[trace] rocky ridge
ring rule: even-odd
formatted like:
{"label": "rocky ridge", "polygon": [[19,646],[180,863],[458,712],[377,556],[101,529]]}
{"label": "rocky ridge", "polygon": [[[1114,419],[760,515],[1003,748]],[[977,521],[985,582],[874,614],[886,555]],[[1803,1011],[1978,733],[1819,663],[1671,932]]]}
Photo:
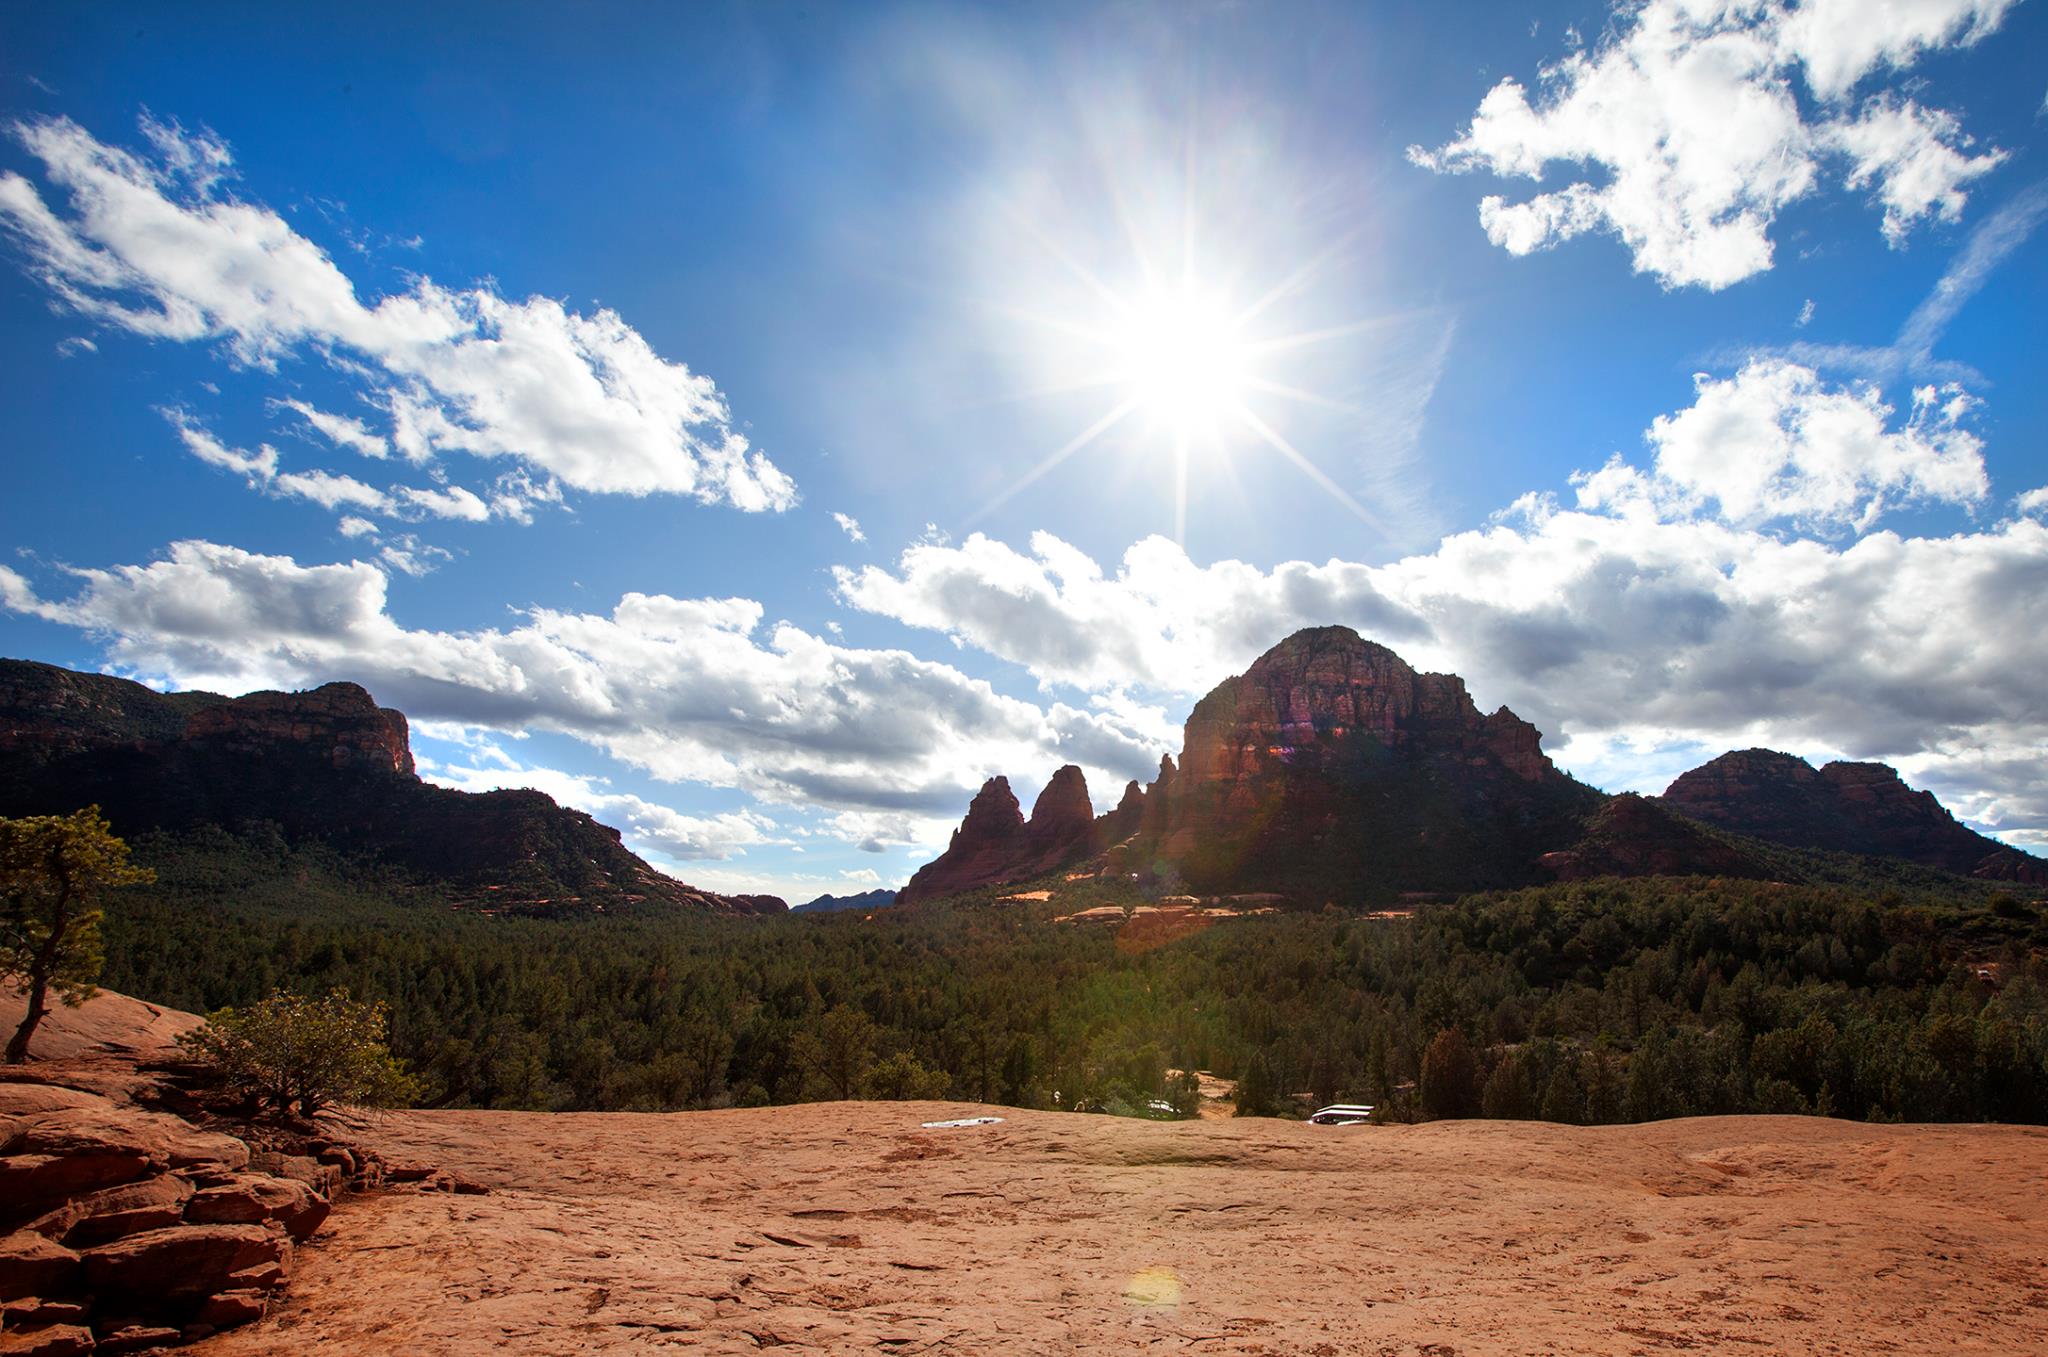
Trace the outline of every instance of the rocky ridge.
{"label": "rocky ridge", "polygon": [[791,913],[829,913],[885,907],[895,902],[898,892],[888,889],[876,889],[844,896],[827,893],[802,904],[791,906]]}
{"label": "rocky ridge", "polygon": [[726,896],[698,889],[658,872],[623,846],[619,832],[532,789],[469,793],[423,783],[416,774],[406,718],[354,683],[332,683],[300,693],[260,692],[234,699],[206,693],[160,694],[130,681],[26,661],[0,660],[0,816],[63,813],[99,803],[118,833],[277,824],[293,840],[310,839],[400,869],[470,905],[494,911],[564,911],[652,903],[729,913],[781,912],[786,906],[776,896]]}
{"label": "rocky ridge", "polygon": [[1802,849],[1898,858],[1960,875],[2031,884],[2048,883],[2048,864],[1973,832],[1882,763],[1831,763],[1818,770],[1794,757],[1760,749],[1730,753],[1680,777],[1660,798],[1606,795],[1559,772],[1541,749],[1540,732],[1505,707],[1483,714],[1457,676],[1419,672],[1392,651],[1340,626],[1298,631],[1197,702],[1186,723],[1180,757],[1165,756],[1150,786],[1129,783],[1116,809],[1079,831],[1087,791],[1079,768],[1062,768],[1026,823],[1003,777],[985,784],[945,854],[919,872],[898,899],[908,902],[1031,880],[1063,868],[1165,880],[1208,895],[1275,891],[1300,903],[1465,891],[1602,875],[1699,875],[1760,878],[1769,852],[1736,836]]}
{"label": "rocky ridge", "polygon": [[1794,755],[1756,748],[1727,753],[1679,776],[1662,794],[1662,803],[1696,820],[1743,835],[1791,847],[1897,858],[1965,876],[2038,885],[2048,883],[2048,863],[1981,835],[1956,820],[1929,791],[1911,789],[1888,764],[1834,761],[1817,768]]}

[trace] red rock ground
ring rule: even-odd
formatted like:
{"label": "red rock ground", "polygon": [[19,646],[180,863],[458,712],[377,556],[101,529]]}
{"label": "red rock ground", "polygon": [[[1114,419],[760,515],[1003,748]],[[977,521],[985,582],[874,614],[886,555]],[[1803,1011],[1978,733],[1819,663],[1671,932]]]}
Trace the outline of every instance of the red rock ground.
{"label": "red rock ground", "polygon": [[[287,1300],[262,1322],[190,1348],[196,1354],[750,1352],[769,1347],[832,1353],[1579,1354],[1747,1351],[1808,1354],[2048,1353],[2048,1131],[1998,1127],[1889,1127],[1797,1118],[1722,1118],[1596,1129],[1485,1122],[1336,1129],[1256,1119],[1166,1124],[944,1104],[867,1103],[656,1116],[430,1112],[393,1114],[351,1132],[395,1160],[430,1161],[490,1185],[491,1195],[393,1194],[346,1201],[299,1257]],[[1002,1125],[926,1131],[919,1122],[979,1112],[1006,1117]]]}

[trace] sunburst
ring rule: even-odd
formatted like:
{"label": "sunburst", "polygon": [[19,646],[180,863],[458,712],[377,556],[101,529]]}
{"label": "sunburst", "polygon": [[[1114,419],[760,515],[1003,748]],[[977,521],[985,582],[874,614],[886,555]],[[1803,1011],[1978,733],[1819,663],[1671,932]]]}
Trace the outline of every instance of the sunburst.
{"label": "sunburst", "polygon": [[1135,261],[1131,284],[1112,286],[1040,230],[1027,233],[1065,271],[1084,286],[1084,315],[1055,315],[1028,308],[1006,308],[1012,319],[1033,325],[1062,347],[1083,375],[1024,393],[1037,396],[1099,389],[1108,396],[1099,413],[1070,438],[1013,479],[969,520],[978,521],[1115,429],[1141,426],[1141,437],[1171,454],[1174,537],[1185,542],[1191,463],[1204,453],[1230,456],[1241,448],[1259,447],[1279,455],[1334,501],[1377,532],[1388,532],[1380,518],[1285,436],[1271,405],[1292,403],[1362,415],[1356,407],[1302,385],[1295,372],[1304,351],[1385,324],[1380,318],[1291,330],[1279,324],[1288,302],[1308,290],[1328,263],[1342,255],[1343,241],[1294,266],[1278,282],[1240,303],[1230,284],[1244,269],[1204,268],[1195,246],[1198,234],[1192,217],[1184,217],[1169,249],[1152,251],[1130,236]]}

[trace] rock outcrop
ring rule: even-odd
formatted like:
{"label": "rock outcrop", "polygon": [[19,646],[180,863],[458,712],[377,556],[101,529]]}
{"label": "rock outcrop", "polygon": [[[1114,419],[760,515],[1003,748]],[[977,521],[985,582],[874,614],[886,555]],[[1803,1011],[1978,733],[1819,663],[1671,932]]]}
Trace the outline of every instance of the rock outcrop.
{"label": "rock outcrop", "polygon": [[1116,809],[1081,831],[1081,771],[1063,768],[1041,797],[1027,828],[1004,779],[986,785],[945,855],[916,875],[900,899],[926,898],[1025,880],[1095,856],[1098,868],[1124,873],[1177,874],[1203,892],[1279,891],[1303,900],[1354,900],[1413,890],[1452,891],[1541,880],[1537,856],[1577,837],[1579,820],[1600,803],[1601,795],[1558,772],[1541,750],[1539,732],[1505,708],[1483,715],[1456,676],[1419,673],[1391,651],[1339,626],[1297,632],[1203,698],[1187,720],[1181,757],[1165,756],[1149,789],[1130,783]]}
{"label": "rock outcrop", "polygon": [[470,793],[425,784],[416,776],[406,718],[353,683],[333,683],[302,693],[259,692],[233,699],[205,693],[159,694],[133,682],[25,661],[0,660],[0,815],[60,813],[99,803],[118,833],[219,827],[235,832],[273,823],[290,839],[322,841],[352,855],[400,869],[424,885],[486,909],[555,912],[655,903],[730,913],[781,912],[785,904],[771,896],[729,896],[702,891],[658,872],[623,846],[618,832],[531,789]]}
{"label": "rock outcrop", "polygon": [[[0,1296],[9,1314],[4,1351],[117,1352],[181,1341],[262,1316],[268,1297],[287,1279],[294,1246],[317,1230],[329,1211],[329,1198],[295,1182],[250,1171],[251,1148],[237,1137],[197,1128],[181,1118],[79,1090],[28,1082],[0,1082],[0,1231]],[[8,1078],[52,1077],[38,1068],[8,1070]]]}
{"label": "rock outcrop", "polygon": [[907,904],[1039,876],[1087,857],[1096,845],[1095,819],[1082,770],[1071,764],[1059,769],[1041,792],[1027,821],[1005,776],[991,777],[971,802],[966,817],[951,839],[945,853],[919,870],[897,894],[896,903]]}
{"label": "rock outcrop", "polygon": [[1660,798],[1665,804],[1697,820],[1758,839],[1795,848],[1897,858],[1961,875],[2031,884],[2048,884],[2048,864],[1969,829],[1954,818],[1929,791],[1911,789],[1888,764],[1832,761],[1818,769],[1796,756],[1770,750],[1751,749],[1728,753],[1678,777]]}
{"label": "rock outcrop", "polygon": [[[0,1070],[0,1353],[116,1354],[175,1345],[260,1319],[289,1278],[296,1247],[319,1231],[340,1196],[387,1186],[385,1166],[376,1151],[335,1138],[323,1123],[248,1123],[212,1112],[204,1077],[184,1063],[170,1040],[200,1019],[104,991],[81,1007],[53,1010],[39,1061]],[[417,1190],[485,1190],[444,1170],[413,1166],[403,1176]],[[0,988],[0,1025],[13,1026],[25,1007],[20,994]]]}
{"label": "rock outcrop", "polygon": [[1132,869],[1175,870],[1197,891],[1281,891],[1304,901],[1362,899],[1405,891],[1453,891],[1534,881],[1538,854],[1574,837],[1578,820],[1600,803],[1600,794],[1559,773],[1541,751],[1539,732],[1505,708],[1481,714],[1456,676],[1418,672],[1392,651],[1342,626],[1300,631],[1267,652],[1241,676],[1226,680],[1199,702],[1186,722],[1183,751],[1145,794],[1140,839],[1125,856]]}

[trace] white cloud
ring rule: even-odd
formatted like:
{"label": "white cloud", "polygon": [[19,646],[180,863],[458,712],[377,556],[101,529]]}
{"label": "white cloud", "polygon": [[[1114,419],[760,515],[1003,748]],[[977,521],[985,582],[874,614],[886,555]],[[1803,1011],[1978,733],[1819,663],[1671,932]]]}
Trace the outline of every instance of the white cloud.
{"label": "white cloud", "polygon": [[856,519],[849,515],[835,511],[832,516],[836,523],[852,542],[861,543],[867,540],[865,533]]}
{"label": "white cloud", "polygon": [[1924,51],[1971,45],[1993,32],[2018,0],[1882,0],[1807,0],[1781,14],[1777,32],[1787,64],[1794,60],[1802,64],[1808,85],[1820,99],[1837,100],[1846,97],[1865,77],[1882,66],[1904,71]]}
{"label": "white cloud", "polygon": [[344,516],[337,524],[338,531],[346,538],[356,538],[378,535],[379,529],[373,521],[357,516]]}
{"label": "white cloud", "polygon": [[459,486],[439,488],[397,487],[393,493],[403,503],[434,517],[476,522],[486,521],[490,516],[490,507],[473,492]]}
{"label": "white cloud", "polygon": [[304,401],[295,399],[278,399],[271,402],[273,407],[293,410],[303,418],[307,425],[333,445],[350,449],[368,457],[382,459],[390,454],[390,440],[372,430],[363,421],[349,416],[322,411]]}
{"label": "white cloud", "polygon": [[384,492],[348,476],[316,470],[310,472],[278,474],[268,480],[267,485],[275,493],[284,497],[304,499],[331,510],[346,507],[381,512],[389,512],[390,502]]}
{"label": "white cloud", "polygon": [[[1772,267],[1770,228],[1781,209],[1816,190],[1825,170],[1836,170],[1850,189],[1874,188],[1884,208],[1883,233],[1895,245],[1927,215],[1955,221],[1965,203],[1965,186],[2003,161],[2001,150],[1975,154],[1954,115],[1881,90],[1852,110],[1845,102],[1863,78],[1880,67],[1905,68],[1923,51],[1975,42],[1996,28],[2013,0],[1912,0],[1875,6],[1855,0],[1823,0],[1795,8],[1779,0],[1650,0],[1637,7],[1618,6],[1610,36],[1591,51],[1574,50],[1543,72],[1536,95],[1510,77],[1486,93],[1465,133],[1438,149],[1409,148],[1411,162],[1442,174],[1477,170],[1540,181],[1553,162],[1605,170],[1604,184],[1585,178],[1516,203],[1494,194],[1481,200],[1480,220],[1491,241],[1520,256],[1597,229],[1614,233],[1631,249],[1635,268],[1670,286],[1722,288]],[[1796,70],[1821,103],[1807,115],[1793,92]]]}
{"label": "white cloud", "polygon": [[[173,408],[162,411],[189,452],[204,463],[242,475],[252,489],[277,497],[307,500],[330,510],[350,509],[361,512],[347,515],[340,527],[345,537],[361,536],[376,529],[362,514],[414,519],[425,517],[481,522],[490,518],[493,507],[471,491],[458,486],[431,488],[397,486],[386,492],[350,476],[323,471],[283,472],[277,449],[265,443],[254,453],[226,445],[186,410]],[[511,516],[525,511],[522,506],[501,496],[501,512]]]}
{"label": "white cloud", "polygon": [[1803,329],[1811,323],[1815,310],[1815,302],[1809,297],[1802,306],[1794,322],[1794,328]]}
{"label": "white cloud", "polygon": [[[1924,389],[1901,424],[1873,390],[1832,388],[1796,365],[1759,363],[1724,381],[1701,381],[1695,405],[1652,425],[1648,469],[1618,460],[1577,478],[1577,508],[1529,494],[1484,529],[1448,536],[1432,551],[1378,566],[1342,561],[1196,565],[1176,544],[1152,537],[1128,549],[1114,574],[1051,534],[1034,535],[1028,555],[984,537],[913,545],[894,566],[838,571],[838,594],[849,605],[942,633],[1025,668],[1050,688],[1067,685],[1157,711],[1147,695],[1172,695],[1179,708],[1300,626],[1347,623],[1420,665],[1464,675],[1483,708],[1504,702],[1540,727],[1567,765],[1604,774],[1621,764],[1616,748],[1696,751],[1764,744],[1817,755],[1884,758],[2016,842],[2048,842],[2048,694],[2035,677],[2048,670],[2048,523],[2026,515],[2048,510],[2048,487],[2018,497],[2019,516],[1982,531],[1914,538],[1872,528],[1882,511],[1913,500],[1976,506],[1989,494],[1978,441],[1958,427],[1963,397]],[[1784,521],[1860,532],[1847,546],[1782,532]]]}
{"label": "white cloud", "polygon": [[1961,186],[1993,169],[2008,157],[2001,150],[1970,157],[1963,152],[1973,143],[1952,113],[1880,96],[1869,101],[1855,119],[1835,122],[1827,129],[1827,143],[1851,158],[1844,182],[1853,190],[1875,185],[1884,207],[1882,232],[1893,246],[1901,244],[1913,227],[1930,214],[1950,223],[1959,220],[1967,197]]}
{"label": "white cloud", "polygon": [[749,809],[697,817],[611,788],[607,781],[546,768],[522,766],[493,744],[487,746],[490,756],[468,765],[432,763],[421,769],[424,779],[470,793],[521,787],[541,791],[565,806],[584,811],[601,822],[621,829],[629,848],[680,862],[728,859],[745,855],[746,848],[779,843],[775,821]]}
{"label": "white cloud", "polygon": [[842,869],[839,874],[843,879],[872,888],[878,886],[881,880],[881,874],[872,868],[860,868],[858,869]]}
{"label": "white cloud", "polygon": [[903,817],[890,829],[913,831],[915,817],[954,817],[980,782],[994,772],[1041,780],[1062,762],[1079,762],[1097,785],[1115,785],[1155,764],[1163,747],[1109,707],[1040,706],[999,694],[987,683],[903,652],[840,647],[782,622],[763,630],[759,603],[628,593],[609,615],[532,610],[518,627],[457,633],[404,628],[386,610],[387,576],[370,562],[311,565],[206,542],[181,542],[153,564],[71,571],[80,586],[70,599],[40,599],[11,571],[0,594],[9,608],[85,629],[101,638],[114,665],[175,686],[237,691],[349,678],[415,717],[503,729],[548,729],[570,734],[662,779],[736,787],[768,800]]}
{"label": "white cloud", "polygon": [[[390,444],[417,462],[451,451],[515,461],[545,479],[595,493],[685,495],[750,511],[787,509],[796,502],[795,484],[734,429],[724,400],[710,380],[662,357],[614,311],[580,314],[547,297],[509,300],[486,288],[448,289],[421,278],[410,290],[366,303],[329,255],[268,208],[231,197],[220,187],[233,162],[219,139],[145,119],[154,159],[104,144],[68,119],[36,119],[13,128],[70,211],[62,216],[22,174],[0,174],[0,220],[26,252],[28,266],[66,308],[111,327],[158,339],[219,342],[238,364],[268,370],[290,357],[312,355],[364,383],[363,400],[384,408],[394,424]],[[355,433],[300,410],[318,429],[347,443]],[[358,450],[376,436],[363,425]]]}
{"label": "white cloud", "polygon": [[[1655,419],[1646,438],[1655,450],[1655,476],[1687,501],[1713,500],[1723,518],[1746,525],[1782,519],[1810,524],[1866,528],[1900,501],[1926,500],[1974,506],[1989,493],[1980,440],[1959,424],[1974,403],[1956,388],[1924,387],[1914,392],[1911,414],[1901,427],[1888,428],[1893,412],[1873,386],[1851,391],[1827,387],[1811,369],[1781,360],[1758,359],[1729,379],[1696,378],[1697,398],[1688,410]],[[1597,506],[1604,494],[1596,487],[1581,486],[1581,502]]]}

